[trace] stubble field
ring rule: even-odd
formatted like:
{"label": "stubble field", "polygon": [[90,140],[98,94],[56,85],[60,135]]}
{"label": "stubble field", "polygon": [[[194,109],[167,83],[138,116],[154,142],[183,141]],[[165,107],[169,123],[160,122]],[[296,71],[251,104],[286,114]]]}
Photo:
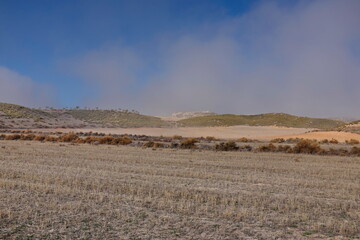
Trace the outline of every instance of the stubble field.
{"label": "stubble field", "polygon": [[161,149],[156,150],[122,146],[94,145],[81,145],[17,141],[0,141],[0,239],[357,239],[360,234],[360,157],[319,156],[267,153],[226,152]]}

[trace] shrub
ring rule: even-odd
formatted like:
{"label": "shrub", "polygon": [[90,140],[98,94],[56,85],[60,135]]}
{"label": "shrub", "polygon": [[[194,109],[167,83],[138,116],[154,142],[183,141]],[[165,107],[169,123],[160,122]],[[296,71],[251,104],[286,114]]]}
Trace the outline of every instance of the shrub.
{"label": "shrub", "polygon": [[273,139],[269,142],[274,143],[284,143],[285,141],[285,139],[283,138],[277,138]]}
{"label": "shrub", "polygon": [[360,156],[360,148],[358,147],[353,147],[350,152],[351,154],[355,155]]}
{"label": "shrub", "polygon": [[314,154],[316,154],[323,153],[324,151],[317,142],[310,140],[302,140],[296,144],[293,149],[293,152],[296,153]]}
{"label": "shrub", "polygon": [[59,140],[59,141],[64,142],[71,142],[75,141],[79,138],[76,134],[72,133],[67,133],[69,134],[66,134],[60,137]]}
{"label": "shrub", "polygon": [[164,144],[162,143],[157,142],[153,144],[155,145],[152,147],[157,148],[164,148]]}
{"label": "shrub", "polygon": [[320,141],[320,144],[329,144],[330,141],[328,139],[324,139]]}
{"label": "shrub", "polygon": [[109,136],[104,136],[106,137],[102,137],[98,138],[99,145],[100,144],[113,144],[115,145],[116,144],[115,140],[116,141],[113,137]]}
{"label": "shrub", "polygon": [[215,137],[211,136],[207,136],[205,139],[210,142],[213,141],[217,140]]}
{"label": "shrub", "polygon": [[38,135],[33,139],[36,141],[44,141],[46,137],[42,135]]}
{"label": "shrub", "polygon": [[176,140],[181,140],[183,137],[179,135],[174,135],[172,138]]}
{"label": "shrub", "polygon": [[181,148],[184,149],[195,149],[196,147],[195,143],[199,142],[196,140],[198,139],[193,138],[190,138],[183,140],[180,145]]}
{"label": "shrub", "polygon": [[238,138],[237,142],[241,142],[245,143],[248,142],[252,142],[252,140],[245,137],[243,137],[239,139]]}
{"label": "shrub", "polygon": [[33,138],[37,137],[33,134],[29,134],[27,135],[21,135],[21,140],[27,140],[31,141],[35,139]]}
{"label": "shrub", "polygon": [[253,147],[249,145],[243,145],[245,146],[240,146],[239,149],[241,151],[252,151],[253,149]]}
{"label": "shrub", "polygon": [[239,149],[239,148],[234,141],[229,141],[225,143],[223,142],[221,143],[216,145],[215,148],[216,150],[223,151],[235,151]]}
{"label": "shrub", "polygon": [[288,145],[280,145],[277,147],[277,151],[280,152],[288,153],[292,153],[293,151],[292,147]]}
{"label": "shrub", "polygon": [[344,141],[348,144],[352,145],[356,145],[360,143],[358,140],[354,139],[352,139]]}
{"label": "shrub", "polygon": [[297,143],[305,139],[297,138],[290,138],[288,139],[284,142],[289,143]]}
{"label": "shrub", "polygon": [[120,143],[122,145],[127,145],[132,143],[132,140],[128,137],[124,136],[126,137],[121,138]]}
{"label": "shrub", "polygon": [[53,136],[46,136],[45,139],[45,141],[51,142],[55,142],[58,141],[58,138]]}
{"label": "shrub", "polygon": [[6,135],[5,134],[1,134],[0,136],[0,140],[4,140],[6,137]]}
{"label": "shrub", "polygon": [[264,145],[260,146],[256,149],[260,152],[275,152],[276,150],[276,146],[271,143],[267,145]]}
{"label": "shrub", "polygon": [[329,143],[334,144],[338,144],[339,143],[338,140],[334,139],[331,139],[329,142]]}
{"label": "shrub", "polygon": [[325,153],[328,155],[334,155],[343,156],[347,156],[349,155],[349,151],[346,149],[341,148],[339,149],[335,149],[331,148]]}
{"label": "shrub", "polygon": [[14,135],[7,135],[5,138],[5,140],[17,140],[21,139],[21,135],[17,134],[12,134]]}
{"label": "shrub", "polygon": [[154,142],[153,141],[149,141],[145,143],[144,142],[143,146],[149,148],[155,147],[154,146]]}

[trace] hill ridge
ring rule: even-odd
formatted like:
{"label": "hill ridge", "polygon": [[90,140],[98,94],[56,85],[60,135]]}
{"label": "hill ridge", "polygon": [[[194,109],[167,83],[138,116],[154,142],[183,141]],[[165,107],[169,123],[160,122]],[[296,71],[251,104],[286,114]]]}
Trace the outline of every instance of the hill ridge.
{"label": "hill ridge", "polygon": [[341,126],[345,124],[345,122],[322,118],[314,118],[297,116],[285,113],[265,113],[263,114],[244,115],[228,114],[222,114],[189,118],[188,119],[180,120],[179,123],[181,126],[190,127],[204,127],[227,126],[243,125],[256,126],[277,126],[284,127],[307,128],[330,129]]}

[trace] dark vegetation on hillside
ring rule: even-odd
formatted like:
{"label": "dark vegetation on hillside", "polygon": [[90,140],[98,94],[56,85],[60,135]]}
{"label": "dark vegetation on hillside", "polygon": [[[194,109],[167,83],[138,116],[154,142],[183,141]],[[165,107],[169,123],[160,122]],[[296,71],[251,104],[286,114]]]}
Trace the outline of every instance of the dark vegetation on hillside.
{"label": "dark vegetation on hillside", "polygon": [[170,125],[159,118],[155,117],[142,115],[138,113],[134,112],[123,111],[111,110],[90,110],[75,109],[66,111],[75,118],[90,123],[98,124],[102,124],[119,127],[165,127]]}
{"label": "dark vegetation on hillside", "polygon": [[24,118],[28,119],[30,118],[36,120],[45,118],[49,118],[54,117],[49,113],[45,112],[41,110],[24,107],[19,105],[4,103],[0,103],[0,112],[4,115],[10,118]]}
{"label": "dark vegetation on hillside", "polygon": [[304,117],[300,117],[282,113],[268,113],[270,114],[248,115],[234,115],[232,114],[216,115],[197,117],[186,119],[179,121],[180,126],[193,127],[199,127],[222,126],[248,125],[251,126],[281,126],[286,127],[307,128],[330,129],[344,125],[343,122],[334,120]]}
{"label": "dark vegetation on hillside", "polygon": [[51,128],[55,127],[66,128],[77,128],[90,126],[99,127],[165,127],[171,124],[156,117],[146,116],[135,111],[121,110],[110,110],[88,109],[82,109],[78,108],[72,109],[55,109],[51,108],[41,109],[37,109],[29,108],[13,104],[0,103],[0,128]]}

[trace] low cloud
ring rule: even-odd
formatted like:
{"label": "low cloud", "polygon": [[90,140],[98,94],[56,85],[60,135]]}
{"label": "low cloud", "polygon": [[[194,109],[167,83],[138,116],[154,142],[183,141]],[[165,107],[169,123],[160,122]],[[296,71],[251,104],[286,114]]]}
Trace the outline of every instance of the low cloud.
{"label": "low cloud", "polygon": [[35,107],[54,106],[55,102],[52,89],[48,85],[44,84],[38,83],[29,78],[7,68],[0,65],[0,102],[12,103],[31,107]]}
{"label": "low cloud", "polygon": [[131,88],[132,84],[135,84],[138,79],[138,72],[141,68],[142,63],[139,57],[135,53],[133,49],[116,45],[112,45],[110,46],[105,46],[99,49],[88,52],[87,54],[69,59],[60,63],[61,67],[67,71],[79,77],[87,84],[93,86],[97,94],[91,96],[85,100],[84,105],[106,108],[127,107],[131,106],[132,99]]}
{"label": "low cloud", "polygon": [[[73,72],[89,83],[98,86],[98,99],[103,106],[122,106],[135,108],[149,114],[166,114],[176,111],[209,110],[221,113],[229,112],[238,113],[285,112],[295,114],[318,116],[360,116],[357,104],[360,100],[360,56],[353,51],[353,47],[360,44],[360,2],[356,0],[320,0],[301,2],[294,6],[282,6],[274,2],[264,1],[257,5],[251,12],[203,27],[199,26],[198,31],[192,32],[170,39],[164,39],[155,56],[143,56],[132,48],[121,46],[100,49],[78,58],[73,64]],[[154,71],[147,71],[152,67]]]}

